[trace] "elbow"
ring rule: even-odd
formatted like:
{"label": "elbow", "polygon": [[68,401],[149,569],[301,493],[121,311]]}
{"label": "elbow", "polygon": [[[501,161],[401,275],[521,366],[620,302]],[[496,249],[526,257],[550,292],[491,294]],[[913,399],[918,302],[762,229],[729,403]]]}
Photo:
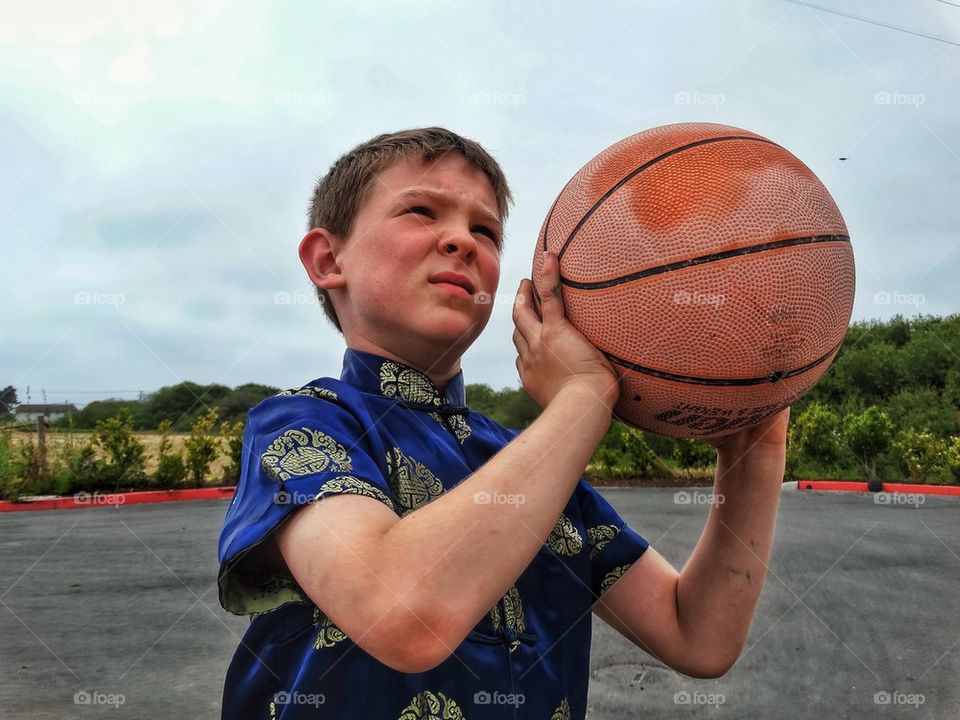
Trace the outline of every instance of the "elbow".
{"label": "elbow", "polygon": [[717,679],[723,677],[733,668],[739,658],[740,652],[739,647],[735,653],[712,657],[698,657],[690,659],[687,663],[680,663],[674,669],[692,678],[699,679]]}
{"label": "elbow", "polygon": [[367,643],[364,649],[382,663],[399,672],[410,674],[416,674],[426,672],[435,668],[450,658],[457,643],[447,642],[439,628],[432,623],[428,617],[423,617],[412,611],[402,608],[398,612],[378,623],[380,627],[374,630],[380,642]]}

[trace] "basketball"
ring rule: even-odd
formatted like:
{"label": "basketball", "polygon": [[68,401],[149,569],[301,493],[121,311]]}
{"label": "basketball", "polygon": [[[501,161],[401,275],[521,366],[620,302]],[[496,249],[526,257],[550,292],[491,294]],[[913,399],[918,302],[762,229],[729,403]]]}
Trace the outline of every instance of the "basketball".
{"label": "basketball", "polygon": [[781,145],[749,131],[712,123],[684,123],[652,128],[621,140],[594,157],[570,179],[552,205],[541,228],[532,274],[534,284],[540,278],[541,251],[549,250],[559,257],[562,295],[568,320],[607,357],[621,377],[621,394],[613,415],[631,426],[673,437],[718,437],[756,424],[800,399],[826,371],[841,346],[852,312],[855,284],[854,258],[846,225],[829,192],[810,169]]}

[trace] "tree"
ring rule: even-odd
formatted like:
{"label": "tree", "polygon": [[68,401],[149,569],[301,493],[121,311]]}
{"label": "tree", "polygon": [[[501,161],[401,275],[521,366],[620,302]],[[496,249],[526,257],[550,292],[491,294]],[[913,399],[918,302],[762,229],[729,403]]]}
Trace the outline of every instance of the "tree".
{"label": "tree", "polygon": [[655,468],[657,457],[647,442],[642,431],[617,421],[613,421],[610,427],[593,455],[592,462],[598,473],[609,477],[626,478],[649,477]]}
{"label": "tree", "polygon": [[189,479],[195,487],[202,487],[210,466],[219,451],[221,442],[217,425],[218,418],[216,410],[209,410],[206,414],[198,418],[192,426],[190,435],[185,442],[186,454],[186,462]]}
{"label": "tree", "polygon": [[819,402],[813,402],[797,417],[793,425],[796,449],[801,455],[818,463],[825,468],[836,465],[840,459],[842,450],[839,417],[825,405]]}
{"label": "tree", "polygon": [[912,429],[906,429],[899,433],[893,445],[910,476],[911,482],[922,483],[928,475],[943,464],[946,454],[946,442],[927,431],[919,431]]}
{"label": "tree", "polygon": [[133,435],[133,422],[127,409],[121,409],[114,417],[98,422],[94,431],[92,439],[93,444],[102,451],[106,461],[105,471],[115,482],[115,491],[123,484],[130,486],[140,484],[145,478],[145,461],[143,444]]}
{"label": "tree", "polygon": [[946,452],[946,464],[947,468],[951,473],[955,481],[960,483],[960,436],[954,436],[950,438],[950,442]]}
{"label": "tree", "polygon": [[160,441],[158,447],[157,467],[153,476],[154,483],[163,487],[171,487],[183,482],[187,476],[187,472],[182,453],[173,451],[173,445],[170,435],[172,424],[171,420],[162,420],[157,429],[160,435]]}
{"label": "tree", "polygon": [[859,414],[851,414],[844,417],[843,424],[843,437],[848,447],[862,464],[870,480],[877,479],[876,467],[878,458],[889,448],[893,435],[893,424],[886,412],[874,406]]}
{"label": "tree", "polygon": [[12,386],[8,386],[0,392],[0,420],[8,421],[13,419],[16,407],[18,404],[16,389]]}

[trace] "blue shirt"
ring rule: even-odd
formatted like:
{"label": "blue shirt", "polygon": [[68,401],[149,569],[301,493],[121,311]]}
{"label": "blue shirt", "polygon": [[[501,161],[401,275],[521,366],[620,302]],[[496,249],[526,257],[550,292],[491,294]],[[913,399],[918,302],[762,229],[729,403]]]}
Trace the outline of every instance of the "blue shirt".
{"label": "blue shirt", "polygon": [[226,674],[222,710],[224,718],[335,718],[339,720],[412,720],[428,717],[447,720],[568,720],[585,718],[593,604],[646,550],[649,543],[625,524],[611,505],[581,479],[549,537],[525,571],[447,660],[427,672],[409,674],[390,669],[355,644],[311,601],[293,579],[256,566],[251,552],[299,507],[318,498],[340,493],[360,494],[382,503],[401,516],[441,495],[474,472],[519,434],[466,407],[462,372],[440,390],[424,373],[381,356],[347,349],[340,379],[323,378],[264,400],[250,411],[245,430],[241,477],[226,516],[219,543],[219,599],[226,611],[253,616]]}

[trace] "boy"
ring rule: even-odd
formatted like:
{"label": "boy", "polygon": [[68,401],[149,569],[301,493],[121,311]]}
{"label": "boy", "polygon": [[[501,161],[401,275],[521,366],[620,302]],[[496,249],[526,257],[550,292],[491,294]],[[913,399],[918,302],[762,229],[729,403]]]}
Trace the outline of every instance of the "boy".
{"label": "boy", "polygon": [[546,255],[535,311],[531,281],[522,281],[514,308],[516,364],[523,385],[543,413],[520,434],[466,408],[460,358],[488,322],[498,284],[502,229],[511,195],[499,166],[479,145],[439,127],[378,136],[340,158],[317,186],[299,255],[331,319],[348,343],[340,379],[324,378],[271,398],[251,410],[245,432],[242,476],[220,538],[220,601],[228,611],[255,616],[226,674],[222,717],[382,720],[524,718],[567,720],[585,717],[592,611],[665,664],[694,677],[718,677],[731,667],[742,649],[765,575],[783,470],[787,412],[719,442],[716,492],[726,500],[712,508],[703,536],[680,574],[623,521],[608,502],[579,477],[609,425],[620,388],[612,366],[564,317],[555,255]]}

